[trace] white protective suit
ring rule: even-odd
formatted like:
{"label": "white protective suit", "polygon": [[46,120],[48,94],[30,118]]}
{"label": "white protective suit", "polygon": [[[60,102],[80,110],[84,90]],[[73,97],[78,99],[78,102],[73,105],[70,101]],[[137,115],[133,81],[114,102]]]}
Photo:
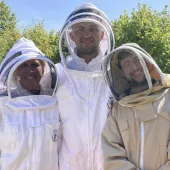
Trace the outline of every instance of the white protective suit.
{"label": "white protective suit", "polygon": [[[59,111],[61,118],[63,134],[63,139],[61,143],[59,158],[59,162],[60,170],[103,170],[103,160],[101,150],[101,132],[107,117],[108,109],[107,103],[109,99],[110,93],[109,89],[106,85],[102,74],[101,65],[104,58],[104,54],[107,54],[114,47],[114,37],[108,21],[104,13],[91,4],[84,4],[84,5],[77,7],[70,15],[66,21],[61,33],[60,40],[60,46],[61,64],[56,65],[59,77],[59,85],[57,93]],[[69,35],[72,25],[80,22],[92,22],[100,25],[103,29],[105,33],[105,37],[100,43],[100,48],[99,55],[88,64],[86,64],[84,60],[78,57],[75,52],[75,44],[71,40]],[[70,53],[70,55],[65,58],[62,52],[62,45],[64,37]]]}
{"label": "white protective suit", "polygon": [[[0,89],[1,93],[0,100],[0,170],[58,170],[58,148],[57,146],[59,142],[59,132],[60,124],[58,111],[57,100],[55,93],[56,88],[57,84],[57,73],[54,65],[51,60],[44,56],[42,52],[36,48],[33,42],[28,40],[22,37],[12,48],[7,55],[1,64],[0,69],[0,81],[3,88]],[[35,59],[36,60],[40,60],[45,63],[44,66],[44,72],[43,76],[40,81],[41,86],[41,90],[39,95],[34,95],[27,91],[20,85],[19,86],[15,76],[15,71],[20,65],[26,61]],[[52,81],[54,83],[52,86]]]}

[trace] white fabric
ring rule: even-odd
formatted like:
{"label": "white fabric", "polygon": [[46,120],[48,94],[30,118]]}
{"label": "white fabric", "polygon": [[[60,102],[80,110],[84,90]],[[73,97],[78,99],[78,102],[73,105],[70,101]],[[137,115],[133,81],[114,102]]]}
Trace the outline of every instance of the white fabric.
{"label": "white fabric", "polygon": [[[24,88],[23,87],[19,82],[17,85],[17,88],[16,89],[11,91],[11,96],[14,97],[23,96],[27,96],[32,95],[29,91]],[[44,89],[41,87],[40,88],[40,94],[38,95],[50,95],[50,97],[53,93],[53,90],[51,89],[52,90]]]}
{"label": "white fabric", "polygon": [[[105,18],[102,19],[100,17],[93,17],[97,14],[92,15],[94,12],[86,12],[85,11],[76,15],[76,11],[87,8],[96,8],[93,4],[88,3],[80,6],[75,9],[64,25],[60,37],[59,46],[61,61],[63,65],[59,64],[56,65],[59,80],[57,94],[58,102],[58,106],[62,124],[63,135],[59,156],[59,164],[60,170],[103,170],[103,162],[101,146],[101,132],[107,117],[108,112],[109,110],[107,105],[110,95],[110,91],[105,83],[101,68],[102,63],[105,56],[103,55],[106,51],[109,52],[114,47],[110,47],[115,43],[110,43],[111,37],[114,38],[112,31],[109,26],[107,30],[108,23],[105,25]],[[71,40],[67,31],[71,25],[80,22],[92,22],[101,26],[102,26],[106,36],[100,43],[99,50],[99,54],[87,64],[84,59],[80,58],[76,55],[75,50],[75,44],[71,43]],[[71,55],[65,58],[62,52],[62,40],[66,35],[66,44],[68,48]],[[85,14],[86,13],[86,17],[82,18]],[[101,19],[101,22],[100,23],[98,19]],[[103,54],[103,48],[105,49]],[[72,21],[73,17],[75,19]],[[81,16],[77,17],[80,14]]]}
{"label": "white fabric", "polygon": [[44,55],[35,45],[33,42],[33,41],[27,39],[23,37],[19,39],[13,46],[9,51],[6,56],[5,58],[0,65],[0,70],[2,66],[10,57],[11,59],[11,56],[20,51],[22,51],[23,56],[25,54],[29,55],[27,54],[31,55],[30,54],[36,55],[34,54]]}
{"label": "white fabric", "polygon": [[68,62],[63,52],[63,42],[65,42],[68,48],[70,55],[72,55],[72,58],[76,60],[77,56],[75,54],[76,45],[72,40],[70,37],[70,32],[72,29],[72,25],[83,22],[91,22],[100,26],[104,32],[104,36],[100,43],[99,47],[101,52],[105,55],[109,54],[112,49],[113,49],[115,44],[114,35],[112,30],[111,25],[108,20],[105,14],[92,4],[90,3],[86,3],[79,6],[70,14],[65,23],[63,27],[60,35],[59,46],[59,50],[62,64],[64,65]]}
{"label": "white fabric", "polygon": [[[0,78],[2,75],[2,80],[0,80],[0,81],[5,80],[6,80],[6,75],[7,77],[8,73],[12,66],[20,60],[28,58],[28,59],[32,57],[43,57],[42,59],[42,61],[44,57],[46,58],[42,52],[38,49],[32,41],[27,39],[23,37],[17,41],[9,51],[5,58],[3,60],[0,66],[0,69],[1,73]],[[51,70],[50,69],[47,63],[48,62],[45,62],[44,71],[43,77],[41,79],[40,84],[44,89],[46,88],[50,88],[51,86],[52,79],[50,73]],[[14,77],[12,80],[11,86],[12,86],[19,82],[14,82],[16,81]],[[21,52],[22,53],[18,56],[14,58],[13,59],[13,55],[17,53],[17,52]],[[3,72],[7,69],[3,69],[9,67],[5,74],[5,72]],[[7,83],[5,82],[2,83],[2,86],[4,85],[3,83]],[[4,70],[1,70],[2,69]]]}
{"label": "white fabric", "polygon": [[[58,110],[57,99],[55,95],[49,96],[46,94],[53,93],[51,91],[47,91],[42,88],[41,89],[40,95],[32,95],[19,84],[18,89],[12,91],[12,95],[19,97],[15,98],[11,98],[8,96],[0,97],[0,170],[58,170],[58,158],[59,146],[61,138],[60,119]],[[13,54],[19,51],[23,51],[28,50],[18,62],[25,62],[26,57],[29,59],[33,55],[35,59],[39,54],[34,51],[39,51],[35,46],[32,41],[22,38],[13,47],[22,47],[20,48],[14,48],[14,51],[11,49],[9,53]],[[12,61],[6,59],[10,59],[10,55],[7,55],[4,61]],[[7,66],[8,62],[3,62],[5,67],[4,66],[4,71]],[[14,70],[18,63],[17,63],[9,70]],[[38,58],[43,60],[43,56]],[[43,80],[41,85],[45,85]],[[49,74],[47,72],[46,76]]]}
{"label": "white fabric", "polygon": [[[59,158],[60,170],[102,170],[103,165],[103,161],[101,147],[101,132],[108,114],[108,108],[107,104],[110,94],[109,88],[107,87],[103,78],[102,72],[86,72],[66,69],[60,64],[56,65],[58,71],[59,77],[59,84],[57,94],[59,111],[61,117],[63,134],[63,138],[60,150]],[[99,64],[98,67],[102,65]]]}
{"label": "white fabric", "polygon": [[[58,137],[54,137],[59,135],[59,129],[60,125],[59,118],[56,101],[50,106],[44,108],[36,109],[33,108],[29,110],[23,107],[24,105],[28,105],[30,100],[30,96],[25,96],[20,99],[23,105],[17,108],[11,107],[8,97],[0,97],[0,114],[2,117],[2,121],[0,121],[0,147],[1,151],[0,160],[0,169],[3,170],[48,170],[46,169],[54,170],[58,170],[58,155],[57,149]],[[39,104],[41,100],[42,96],[34,96],[34,103]],[[12,102],[18,104],[18,101],[14,101],[17,100],[20,98],[16,98]],[[46,99],[47,101],[49,96],[43,96],[48,98]],[[44,101],[42,104],[45,105]]]}
{"label": "white fabric", "polygon": [[93,58],[90,63],[87,64],[84,59],[77,56],[75,55],[73,58],[71,55],[67,57],[67,61],[66,59],[67,62],[66,65],[68,69],[76,70],[81,71],[93,72],[94,71],[101,71],[101,65],[104,58],[104,56],[100,53],[97,57]]}
{"label": "white fabric", "polygon": [[91,3],[87,2],[88,3],[85,3],[76,7],[74,11],[79,10],[81,7],[81,9],[85,9],[89,7],[91,7],[92,9],[92,7],[96,9],[99,9]]}

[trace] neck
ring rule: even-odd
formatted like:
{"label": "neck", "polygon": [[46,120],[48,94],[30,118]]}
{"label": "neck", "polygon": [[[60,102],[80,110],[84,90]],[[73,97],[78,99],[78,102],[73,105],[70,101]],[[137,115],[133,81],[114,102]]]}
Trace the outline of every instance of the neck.
{"label": "neck", "polygon": [[26,86],[20,82],[21,86],[25,89],[32,94],[37,95],[39,95],[41,90],[40,89],[40,85],[39,85],[35,87],[32,86],[31,88]]}
{"label": "neck", "polygon": [[85,55],[80,52],[77,52],[77,54],[79,57],[84,59],[87,64],[91,62],[94,57],[95,59],[98,55],[98,51],[94,52],[96,53]]}
{"label": "neck", "polygon": [[140,83],[136,83],[132,82],[130,83],[131,85],[131,94],[134,94],[139,93],[147,89],[148,89],[148,84],[146,79],[144,79],[144,81]]}
{"label": "neck", "polygon": [[38,95],[40,94],[40,89],[38,90],[28,90],[31,94]]}
{"label": "neck", "polygon": [[141,92],[147,89],[148,89],[148,85],[143,86],[141,85],[137,86],[132,86],[131,89],[131,94],[136,94]]}

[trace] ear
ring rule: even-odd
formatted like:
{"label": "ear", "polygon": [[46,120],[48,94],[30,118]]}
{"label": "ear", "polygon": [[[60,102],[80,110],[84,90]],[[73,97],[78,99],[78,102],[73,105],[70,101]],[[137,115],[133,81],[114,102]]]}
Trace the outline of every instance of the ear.
{"label": "ear", "polygon": [[74,38],[74,34],[72,30],[70,33],[70,37],[73,42],[75,42]]}
{"label": "ear", "polygon": [[100,40],[101,41],[104,37],[104,31],[101,31]]}

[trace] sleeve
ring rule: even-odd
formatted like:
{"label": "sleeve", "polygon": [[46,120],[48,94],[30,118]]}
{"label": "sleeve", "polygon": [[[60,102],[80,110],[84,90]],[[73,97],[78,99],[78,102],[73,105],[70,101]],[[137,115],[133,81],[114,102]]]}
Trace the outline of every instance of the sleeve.
{"label": "sleeve", "polygon": [[168,161],[168,162],[159,168],[158,170],[170,170],[170,161]]}
{"label": "sleeve", "polygon": [[170,170],[170,142],[169,142],[167,150],[168,156],[168,161],[157,170]]}
{"label": "sleeve", "polygon": [[126,153],[126,151],[123,145],[123,143],[119,129],[117,124],[116,123],[116,118],[114,118],[115,114],[116,113],[114,108],[112,108],[112,112],[109,116],[102,132],[102,147],[104,159],[104,170],[138,170],[138,168],[128,160]]}

